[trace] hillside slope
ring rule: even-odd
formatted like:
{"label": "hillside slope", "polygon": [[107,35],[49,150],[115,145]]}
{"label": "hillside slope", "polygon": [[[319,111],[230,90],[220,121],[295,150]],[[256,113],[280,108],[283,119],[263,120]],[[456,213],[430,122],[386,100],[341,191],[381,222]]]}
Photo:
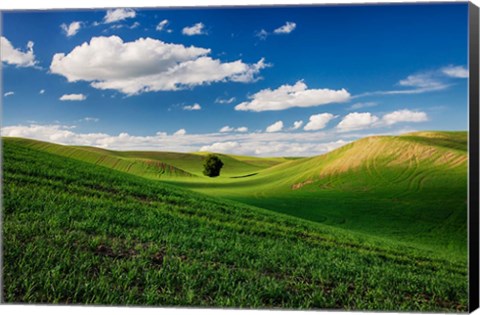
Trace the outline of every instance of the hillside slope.
{"label": "hillside slope", "polygon": [[194,175],[175,166],[159,160],[140,157],[134,158],[127,156],[122,156],[120,152],[93,147],[71,146],[65,146],[36,140],[20,138],[3,138],[9,142],[14,142],[30,148],[47,152],[106,167],[127,173],[152,179],[159,179],[163,177],[192,177]]}
{"label": "hillside slope", "polygon": [[279,212],[343,228],[417,244],[423,248],[437,250],[453,256],[466,256],[467,232],[467,132],[422,132],[396,136],[378,136],[361,139],[324,155],[287,162],[259,171],[257,175],[235,180],[209,180],[198,178],[176,181],[172,183],[204,193],[231,199]]}
{"label": "hillside slope", "polygon": [[467,311],[467,261],[455,261],[393,242],[387,242],[229,201],[214,198],[47,152],[28,146],[24,142],[5,139],[3,144],[4,216],[3,230],[4,262],[3,266],[4,298],[7,303],[65,303],[141,305],[158,305],[307,308],[430,311]]}
{"label": "hillside slope", "polygon": [[[209,178],[201,175],[203,153],[141,152],[124,152],[85,147],[70,147],[23,139],[7,139],[26,146],[100,165],[151,179],[157,179],[191,190],[228,199],[344,229],[392,240],[405,242],[423,249],[462,259],[467,256],[467,132],[434,132],[412,133],[398,136],[379,136],[363,138],[324,155],[298,159],[245,157],[232,155],[220,155],[225,164],[221,177]],[[157,165],[167,165],[170,172],[162,172]]]}
{"label": "hillside slope", "polygon": [[[187,177],[203,176],[203,162],[205,153],[186,153],[151,151],[116,151],[93,147],[83,146],[67,146],[40,141],[30,139],[16,138],[7,138],[9,141],[18,142],[25,146],[90,163],[106,167],[127,173],[151,179],[163,179],[167,178],[171,179]],[[225,164],[222,170],[222,176],[227,178],[252,173],[289,160],[285,158],[265,158],[249,157],[221,154],[217,154]]]}

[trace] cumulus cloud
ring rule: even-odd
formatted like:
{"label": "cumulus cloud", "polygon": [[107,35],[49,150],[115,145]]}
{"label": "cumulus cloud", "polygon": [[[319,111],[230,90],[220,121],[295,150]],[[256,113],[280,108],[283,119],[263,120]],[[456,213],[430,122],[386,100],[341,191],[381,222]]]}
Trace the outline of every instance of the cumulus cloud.
{"label": "cumulus cloud", "polygon": [[120,21],[124,20],[128,18],[133,18],[136,16],[136,12],[132,9],[128,9],[121,8],[117,9],[107,10],[107,12],[103,20],[106,24]]}
{"label": "cumulus cloud", "polygon": [[237,132],[242,132],[240,133],[248,132],[248,128],[244,126],[240,127],[239,127],[234,130]]}
{"label": "cumulus cloud", "polygon": [[406,109],[402,109],[383,115],[381,119],[378,117],[368,112],[362,113],[356,113],[358,112],[351,113],[345,116],[342,120],[337,126],[337,130],[338,129],[343,132],[348,131],[359,130],[371,128],[375,128],[389,126],[402,122],[423,122],[428,120],[428,116],[425,112],[417,111],[413,111]]}
{"label": "cumulus cloud", "polygon": [[341,122],[336,127],[341,131],[346,132],[344,131],[349,131],[365,129],[373,126],[379,119],[378,117],[369,113],[363,113],[353,112],[355,113],[350,113],[343,118]]}
{"label": "cumulus cloud", "polygon": [[321,113],[323,114],[318,114],[310,116],[309,121],[306,125],[305,124],[304,130],[308,131],[319,130],[324,129],[327,125],[329,121],[336,117],[332,114],[328,113]]}
{"label": "cumulus cloud", "polygon": [[86,100],[87,97],[83,94],[64,94],[58,99],[61,101],[82,101]]}
{"label": "cumulus cloud", "polygon": [[300,121],[296,121],[292,124],[294,125],[289,129],[293,130],[296,130],[302,127],[304,122],[302,121],[304,120],[298,120]]}
{"label": "cumulus cloud", "polygon": [[205,25],[202,23],[197,23],[192,26],[188,27],[184,27],[182,30],[182,34],[189,36],[198,35],[202,35],[206,34],[205,29],[204,31]]}
{"label": "cumulus cloud", "polygon": [[350,98],[350,95],[348,91],[344,89],[339,90],[323,89],[308,89],[307,85],[302,81],[298,81],[293,85],[283,85],[276,89],[265,89],[258,92],[249,97],[250,101],[240,103],[235,108],[236,110],[247,111],[253,111],[258,112],[263,111],[282,110],[294,107],[311,107],[333,103],[347,102]]}
{"label": "cumulus cloud", "polygon": [[229,81],[238,82],[251,82],[255,81],[260,70],[268,66],[263,59],[253,64],[246,64],[240,60],[222,63],[220,60],[209,57],[211,50],[192,46],[187,47],[180,44],[171,44],[150,38],[141,38],[131,42],[124,42],[118,35],[108,37],[93,37],[90,41],[76,47],[68,54],[60,53],[54,54],[50,67],[51,72],[66,77],[69,82],[84,81],[90,82],[91,86],[98,89],[112,89],[130,95],[153,91],[169,91],[213,83]]}
{"label": "cumulus cloud", "polygon": [[197,103],[194,103],[196,104],[184,106],[183,109],[183,110],[194,111],[201,110],[202,107]]}
{"label": "cumulus cloud", "polygon": [[231,132],[235,129],[234,128],[227,125],[227,126],[222,127],[219,131],[219,132],[224,133]]}
{"label": "cumulus cloud", "polygon": [[395,124],[399,122],[420,122],[427,121],[428,119],[427,115],[425,112],[417,111],[413,111],[406,109],[402,109],[404,110],[398,110],[387,114],[382,117],[382,123],[386,124],[387,125],[391,125]]}
{"label": "cumulus cloud", "polygon": [[174,135],[181,136],[185,135],[186,134],[186,130],[182,128],[182,129],[177,130],[174,134]]}
{"label": "cumulus cloud", "polygon": [[274,33],[277,34],[288,34],[292,32],[296,27],[296,23],[292,22],[286,22],[286,24],[274,30]]}
{"label": "cumulus cloud", "polygon": [[284,125],[282,121],[278,121],[274,123],[266,128],[266,132],[269,133],[278,132],[282,130]]}
{"label": "cumulus cloud", "polygon": [[4,92],[4,97],[6,97],[11,96],[15,94],[13,91],[9,91],[5,93]]}
{"label": "cumulus cloud", "polygon": [[215,103],[222,104],[229,104],[235,101],[237,99],[234,97],[230,97],[232,98],[225,99],[217,98],[215,101]]}
{"label": "cumulus cloud", "polygon": [[169,23],[170,22],[166,19],[165,19],[161,21],[157,24],[156,29],[158,31],[163,31],[165,28]]}
{"label": "cumulus cloud", "polygon": [[20,67],[31,67],[37,64],[34,53],[33,48],[34,44],[31,40],[27,44],[27,50],[22,52],[19,48],[14,48],[10,41],[5,37],[1,36],[0,39],[0,53],[2,62]]}
{"label": "cumulus cloud", "polygon": [[469,70],[462,66],[457,66],[449,65],[451,66],[444,67],[442,70],[443,73],[448,76],[454,78],[468,78],[469,76]]}
{"label": "cumulus cloud", "polygon": [[74,21],[68,25],[64,23],[60,25],[60,27],[67,37],[70,37],[76,35],[80,29],[82,25],[82,23],[78,21]]}

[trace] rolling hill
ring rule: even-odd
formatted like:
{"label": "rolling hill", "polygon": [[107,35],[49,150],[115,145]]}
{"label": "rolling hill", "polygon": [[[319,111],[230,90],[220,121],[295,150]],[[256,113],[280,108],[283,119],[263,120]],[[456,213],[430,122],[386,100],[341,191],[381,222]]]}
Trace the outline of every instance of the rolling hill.
{"label": "rolling hill", "polygon": [[[237,307],[280,307],[294,309],[324,309],[430,311],[467,311],[467,265],[464,259],[421,249],[411,244],[332,226],[270,211],[246,204],[202,194],[176,186],[130,174],[46,150],[17,139],[3,139],[3,186],[4,206],[3,239],[4,255],[3,262],[4,300],[8,303],[50,303],[128,305],[164,305]],[[321,190],[319,183],[324,177],[320,177],[298,189],[285,188],[285,192],[295,193]],[[331,182],[339,194],[347,188],[345,181]],[[362,166],[343,172],[344,176],[363,170]],[[277,176],[275,170],[268,168],[263,176]],[[301,160],[284,163],[296,165]],[[429,187],[427,180],[421,188]],[[235,180],[226,178],[219,181]]]}
{"label": "rolling hill", "polygon": [[434,250],[455,256],[466,257],[467,233],[467,132],[423,132],[396,136],[368,137],[346,145],[325,155],[291,161],[259,171],[257,175],[233,181],[229,179],[206,180],[201,178],[189,180],[175,179],[172,183],[204,193],[239,201],[267,209],[351,230],[413,243],[427,250]]}
{"label": "rolling hill", "polygon": [[[228,199],[269,210],[380,238],[404,242],[427,251],[464,260],[467,253],[467,132],[419,132],[396,136],[378,136],[361,139],[324,155],[297,159],[247,157],[219,154],[225,165],[219,178],[208,178],[201,174],[203,153],[141,152],[112,151],[88,147],[70,147],[24,139],[6,139],[22,145],[114,169],[150,179],[158,179],[174,185],[217,197]],[[164,172],[157,165],[165,165],[170,172]]]}
{"label": "rolling hill", "polygon": [[[29,139],[19,138],[9,138],[8,140],[20,143],[25,146],[86,162],[102,166],[127,173],[152,179],[184,177],[188,177],[203,176],[202,172],[203,168],[203,158],[206,152],[196,153],[157,152],[139,151],[116,151],[93,147],[83,146],[67,146]],[[257,171],[290,160],[286,158],[261,158],[219,154],[226,167],[222,170],[223,175],[229,177]]]}

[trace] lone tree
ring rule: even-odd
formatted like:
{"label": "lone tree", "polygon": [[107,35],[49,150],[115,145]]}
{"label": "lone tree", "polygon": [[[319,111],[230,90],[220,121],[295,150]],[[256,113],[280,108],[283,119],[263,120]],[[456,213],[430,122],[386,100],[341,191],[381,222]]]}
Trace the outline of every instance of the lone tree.
{"label": "lone tree", "polygon": [[203,166],[204,166],[203,174],[210,177],[214,177],[219,176],[220,172],[220,170],[223,166],[224,165],[220,158],[218,156],[211,154],[210,154],[206,156]]}

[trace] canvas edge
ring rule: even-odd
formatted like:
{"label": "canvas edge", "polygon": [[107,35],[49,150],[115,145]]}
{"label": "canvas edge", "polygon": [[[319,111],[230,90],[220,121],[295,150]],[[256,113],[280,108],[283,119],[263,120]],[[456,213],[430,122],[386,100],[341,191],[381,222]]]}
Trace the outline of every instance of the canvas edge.
{"label": "canvas edge", "polygon": [[469,275],[469,312],[472,312],[479,307],[479,206],[479,71],[479,8],[471,2],[469,4],[469,146],[468,150],[469,154],[469,214],[468,212],[469,248]]}

